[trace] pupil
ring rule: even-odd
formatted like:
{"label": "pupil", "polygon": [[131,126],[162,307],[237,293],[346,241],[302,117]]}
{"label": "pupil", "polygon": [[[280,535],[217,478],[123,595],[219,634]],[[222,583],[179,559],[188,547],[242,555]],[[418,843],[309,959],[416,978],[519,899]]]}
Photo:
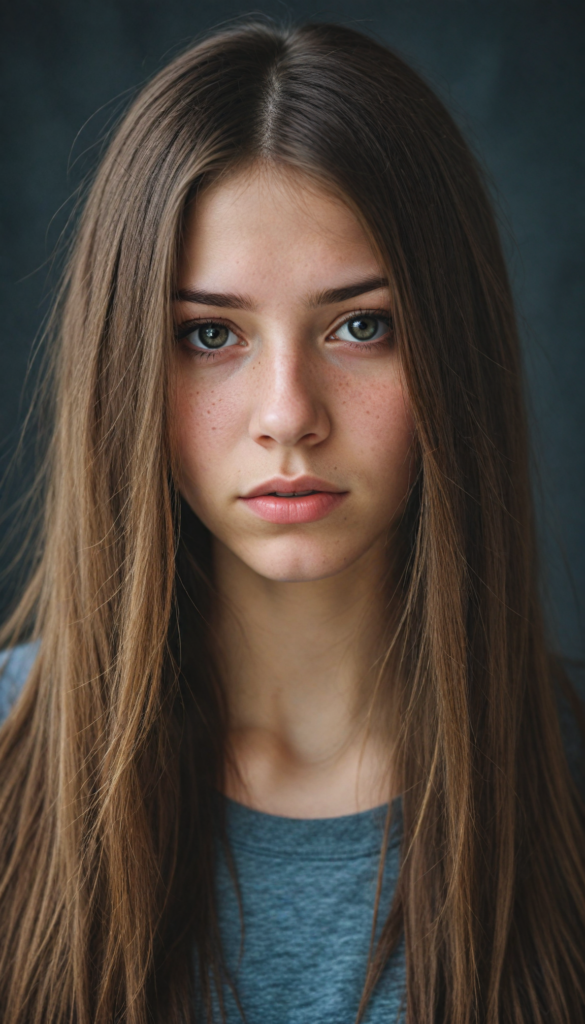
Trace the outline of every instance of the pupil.
{"label": "pupil", "polygon": [[371,339],[376,334],[378,323],[376,319],[372,317],[362,317],[351,321],[348,325],[350,333],[358,340],[362,341]]}
{"label": "pupil", "polygon": [[228,338],[228,329],[222,325],[213,324],[203,326],[199,330],[199,339],[203,345],[209,348],[218,348],[225,344]]}

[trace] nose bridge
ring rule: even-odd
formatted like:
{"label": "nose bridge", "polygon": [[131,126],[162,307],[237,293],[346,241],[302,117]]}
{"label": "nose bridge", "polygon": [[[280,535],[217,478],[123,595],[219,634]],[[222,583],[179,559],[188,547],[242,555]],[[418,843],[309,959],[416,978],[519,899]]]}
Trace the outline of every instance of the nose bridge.
{"label": "nose bridge", "polygon": [[302,403],[307,400],[309,390],[308,381],[308,368],[309,357],[308,353],[304,352],[301,345],[287,344],[274,344],[266,356],[266,362],[268,390],[285,402]]}
{"label": "nose bridge", "polygon": [[318,394],[317,381],[319,376],[312,372],[311,358],[309,353],[301,343],[295,344],[287,337],[281,337],[265,347],[260,362],[260,385],[253,403],[254,407],[251,426],[251,432],[258,441],[271,441],[288,446],[293,445],[304,439],[313,443],[323,439],[328,432],[329,426],[322,395]]}

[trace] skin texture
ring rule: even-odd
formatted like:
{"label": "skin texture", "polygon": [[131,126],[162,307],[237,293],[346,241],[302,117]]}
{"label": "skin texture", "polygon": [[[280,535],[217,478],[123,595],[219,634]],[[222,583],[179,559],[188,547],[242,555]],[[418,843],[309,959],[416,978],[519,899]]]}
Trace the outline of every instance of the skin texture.
{"label": "skin texture", "polygon": [[[216,626],[227,689],[233,768],[228,771],[228,795],[260,810],[296,817],[328,817],[373,807],[393,795],[388,741],[368,718],[386,612],[387,578],[392,552],[392,532],[413,480],[412,419],[392,332],[390,297],[382,270],[354,213],[296,172],[254,167],[207,191],[191,208],[186,221],[175,314],[180,335],[175,350],[172,428],[183,496],[213,534],[216,583],[221,599],[216,610]],[[344,495],[330,513],[313,522],[273,523],[257,516],[243,496],[275,476],[296,480],[306,473]],[[229,328],[228,345],[208,354],[197,332],[201,321]],[[374,342],[355,341],[344,321],[367,313],[378,318]],[[369,281],[367,293],[344,299],[326,292]],[[240,297],[228,304],[218,294]]]}

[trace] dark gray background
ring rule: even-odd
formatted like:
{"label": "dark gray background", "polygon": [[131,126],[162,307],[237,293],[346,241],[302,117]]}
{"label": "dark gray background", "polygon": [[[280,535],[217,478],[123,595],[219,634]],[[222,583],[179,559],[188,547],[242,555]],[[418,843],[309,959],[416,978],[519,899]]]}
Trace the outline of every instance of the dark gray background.
{"label": "dark gray background", "polygon": [[[251,8],[239,3],[186,0],[3,0],[1,41],[3,106],[1,111],[0,248],[0,470],[10,462],[28,400],[21,395],[32,344],[44,315],[55,276],[47,267],[73,208],[72,196],[99,155],[99,141],[109,120],[120,112],[143,81],[204,30],[242,14],[261,12],[282,19],[338,20],[373,33],[407,58],[435,87],[463,127],[491,177],[502,221],[524,338],[537,472],[537,495],[552,626],[559,648],[574,656],[583,653],[583,598],[585,594],[585,548],[582,529],[585,504],[584,355],[584,199],[585,3],[566,0],[337,0],[331,4],[262,2]],[[3,536],[23,515],[7,512],[30,474],[30,454],[3,485]],[[0,580],[0,612],[14,592],[14,580]],[[12,536],[2,558],[3,567],[16,546]]]}

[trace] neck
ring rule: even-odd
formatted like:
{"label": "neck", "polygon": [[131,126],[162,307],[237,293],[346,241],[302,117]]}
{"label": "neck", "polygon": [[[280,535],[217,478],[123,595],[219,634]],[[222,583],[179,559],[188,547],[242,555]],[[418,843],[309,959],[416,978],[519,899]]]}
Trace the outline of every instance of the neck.
{"label": "neck", "polygon": [[389,785],[389,743],[372,714],[383,637],[387,587],[385,566],[386,558],[382,543],[342,573],[328,579],[306,582],[280,582],[258,575],[218,541],[214,553],[216,583],[220,599],[216,610],[218,646],[226,688],[229,718],[229,753],[226,788],[229,796],[263,811],[294,817],[325,817],[351,813],[381,804],[393,795]]}

